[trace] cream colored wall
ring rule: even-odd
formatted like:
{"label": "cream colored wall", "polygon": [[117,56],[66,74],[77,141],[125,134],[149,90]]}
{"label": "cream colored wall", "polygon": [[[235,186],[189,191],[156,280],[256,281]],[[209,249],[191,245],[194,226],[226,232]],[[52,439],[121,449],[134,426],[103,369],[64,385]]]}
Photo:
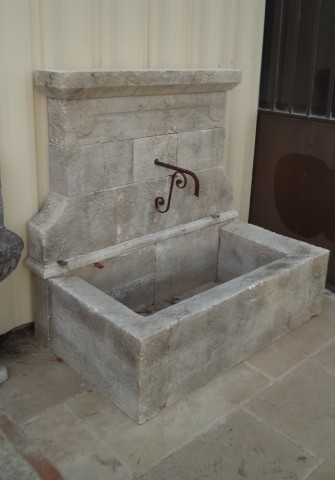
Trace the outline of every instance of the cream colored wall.
{"label": "cream colored wall", "polygon": [[[46,100],[32,90],[32,70],[46,68],[65,69],[100,68],[238,68],[243,70],[243,83],[229,95],[226,154],[227,171],[235,187],[235,205],[242,219],[247,219],[249,204],[257,105],[265,0],[0,0],[0,162],[5,208],[5,225],[26,239],[26,222],[39,210],[46,198],[49,187],[47,150]],[[25,247],[20,265],[14,273],[0,284],[0,333],[32,321],[29,273],[23,263],[28,254]]]}

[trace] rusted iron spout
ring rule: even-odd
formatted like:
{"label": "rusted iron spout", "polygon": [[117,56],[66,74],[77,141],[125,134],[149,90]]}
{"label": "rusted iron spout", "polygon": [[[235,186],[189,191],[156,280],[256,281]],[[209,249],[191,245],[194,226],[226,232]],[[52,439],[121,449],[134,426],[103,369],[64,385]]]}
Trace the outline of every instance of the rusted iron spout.
{"label": "rusted iron spout", "polygon": [[[170,169],[175,171],[171,176],[171,181],[169,193],[168,198],[167,205],[165,209],[160,209],[165,206],[166,200],[162,197],[157,197],[155,200],[155,207],[160,213],[164,213],[168,211],[170,207],[173,188],[175,183],[178,189],[182,189],[186,187],[187,183],[187,175],[191,177],[194,181],[195,187],[194,196],[199,197],[200,187],[200,183],[197,175],[193,172],[175,165],[168,164],[155,159],[154,164],[160,166]],[[177,178],[179,174],[182,178]]]}

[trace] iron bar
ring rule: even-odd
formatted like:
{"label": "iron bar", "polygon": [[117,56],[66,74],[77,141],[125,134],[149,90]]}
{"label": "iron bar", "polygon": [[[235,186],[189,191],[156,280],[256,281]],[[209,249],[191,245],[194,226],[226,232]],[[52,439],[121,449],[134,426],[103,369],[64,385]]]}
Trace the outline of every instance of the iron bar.
{"label": "iron bar", "polygon": [[320,12],[321,6],[321,0],[317,0],[314,13],[314,21],[312,39],[311,58],[309,74],[309,81],[307,98],[306,115],[311,116],[313,93],[314,85],[315,69],[317,53],[317,47],[319,31]]}
{"label": "iron bar", "polygon": [[301,0],[297,0],[297,1],[294,5],[294,9],[293,22],[294,26],[292,30],[293,34],[291,40],[291,50],[292,54],[289,63],[289,73],[288,86],[289,90],[288,109],[289,113],[292,113],[293,106],[294,100],[294,96],[296,81],[296,74],[298,47],[298,40],[300,27]]}
{"label": "iron bar", "polygon": [[332,33],[333,36],[331,46],[332,44],[331,57],[331,61],[330,65],[331,65],[330,71],[328,88],[327,97],[327,107],[326,116],[328,119],[332,116],[333,104],[334,91],[335,73],[335,35],[333,31]]}
{"label": "iron bar", "polygon": [[274,16],[276,18],[280,18],[279,22],[274,24],[273,41],[272,53],[270,63],[270,75],[269,73],[270,80],[270,84],[269,91],[270,89],[271,106],[271,110],[275,110],[276,104],[278,84],[279,66],[280,60],[281,44],[282,34],[283,12],[283,0],[279,0],[275,3]]}

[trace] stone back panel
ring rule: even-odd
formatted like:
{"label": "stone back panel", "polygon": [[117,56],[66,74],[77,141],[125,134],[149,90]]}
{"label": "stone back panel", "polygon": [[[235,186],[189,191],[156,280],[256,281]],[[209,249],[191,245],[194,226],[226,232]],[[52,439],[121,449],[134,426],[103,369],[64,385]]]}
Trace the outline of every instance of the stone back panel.
{"label": "stone back panel", "polygon": [[[143,95],[139,95],[140,87],[128,96],[128,89],[108,91],[107,87],[98,91],[105,97],[99,98],[91,84],[85,95],[85,86],[78,95],[70,89],[64,90],[64,74],[59,72],[48,73],[47,83],[41,88],[41,75],[37,76],[37,84],[48,96],[49,147],[51,192],[47,202],[41,212],[28,223],[30,256],[42,264],[46,264],[88,253],[172,227],[230,210],[232,206],[232,187],[223,170],[226,103],[226,90],[238,82],[236,74],[231,77],[223,72],[220,84],[220,71],[215,71],[215,83],[202,83],[202,74],[183,76],[181,80],[191,79],[190,86],[184,83],[180,93],[170,93],[177,91],[172,80],[173,72],[157,72],[145,77]],[[163,214],[155,210],[155,197],[162,196],[167,200],[172,171],[153,164],[156,158],[163,162],[189,169],[198,175],[200,182],[200,198],[194,197],[194,181],[188,176],[188,186],[182,190],[174,187],[170,210]],[[150,95],[148,78],[152,79],[153,87]],[[79,82],[80,74],[76,71],[75,82]],[[100,77],[98,90],[104,84]],[[113,75],[109,75],[107,84],[111,82]],[[74,80],[69,79],[69,84],[72,88]],[[164,81],[169,87],[164,91]],[[192,89],[192,77],[196,84]],[[203,76],[208,76],[208,71],[204,71]],[[61,93],[57,96],[57,87]]]}

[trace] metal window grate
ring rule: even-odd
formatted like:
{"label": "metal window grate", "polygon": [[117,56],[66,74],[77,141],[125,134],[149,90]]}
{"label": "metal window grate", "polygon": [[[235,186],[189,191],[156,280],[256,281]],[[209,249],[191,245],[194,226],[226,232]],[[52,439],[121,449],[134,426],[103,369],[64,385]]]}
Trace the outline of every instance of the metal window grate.
{"label": "metal window grate", "polygon": [[262,67],[259,105],[259,109],[295,116],[301,116],[332,120],[335,121],[335,97],[334,93],[335,73],[335,0],[267,0],[266,8]]}

